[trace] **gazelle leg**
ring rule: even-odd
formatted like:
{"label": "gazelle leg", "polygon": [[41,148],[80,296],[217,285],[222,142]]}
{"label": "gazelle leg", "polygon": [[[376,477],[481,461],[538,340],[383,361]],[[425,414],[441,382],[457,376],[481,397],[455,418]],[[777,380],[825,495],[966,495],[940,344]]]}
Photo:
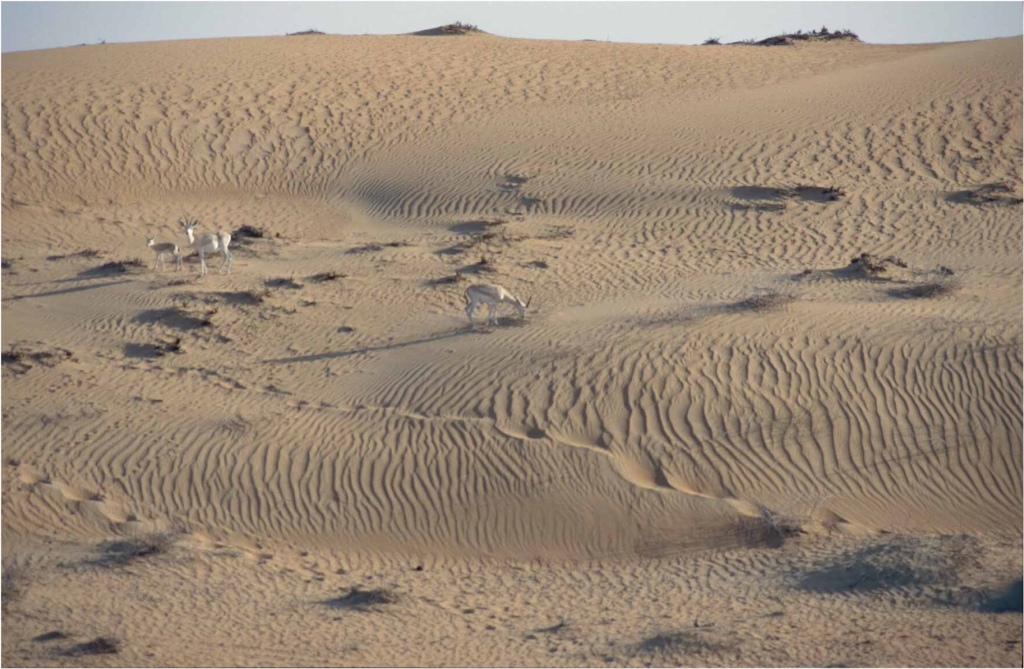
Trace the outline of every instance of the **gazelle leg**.
{"label": "gazelle leg", "polygon": [[492,303],[487,306],[489,307],[488,320],[489,324],[497,325],[497,303]]}
{"label": "gazelle leg", "polygon": [[226,263],[227,266],[227,274],[230,274],[232,256],[230,252],[226,249],[224,249],[223,254],[224,258],[221,265],[218,270],[218,273],[221,273],[224,269]]}
{"label": "gazelle leg", "polygon": [[182,261],[182,257],[180,253],[179,253],[175,255],[176,263],[176,271],[181,271],[183,267]]}
{"label": "gazelle leg", "polygon": [[205,261],[205,255],[200,249],[201,272],[201,276],[205,276],[208,270]]}
{"label": "gazelle leg", "polygon": [[470,301],[467,305],[465,310],[471,326],[472,328],[475,324],[473,320],[473,313],[475,309],[476,305],[475,301],[470,300]]}

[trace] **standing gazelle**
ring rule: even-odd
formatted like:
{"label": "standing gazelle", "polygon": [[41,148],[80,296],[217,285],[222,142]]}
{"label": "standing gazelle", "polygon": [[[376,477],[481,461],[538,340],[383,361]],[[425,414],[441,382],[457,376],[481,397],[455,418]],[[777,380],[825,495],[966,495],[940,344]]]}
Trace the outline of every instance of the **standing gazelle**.
{"label": "standing gazelle", "polygon": [[179,271],[182,269],[182,259],[178,245],[170,242],[166,242],[156,243],[154,238],[147,238],[147,245],[155,252],[158,265],[162,268],[165,268],[164,256],[169,254],[176,260],[176,270]]}
{"label": "standing gazelle", "polygon": [[473,316],[477,304],[484,303],[488,304],[488,315],[487,324],[497,325],[497,314],[498,306],[502,303],[512,304],[518,311],[521,319],[525,317],[526,310],[529,306],[530,300],[524,303],[503,287],[495,284],[475,284],[468,287],[464,294],[467,301],[466,312],[472,327],[474,325]]}
{"label": "standing gazelle", "polygon": [[230,274],[232,257],[229,247],[231,235],[223,230],[195,236],[193,230],[199,223],[199,219],[180,219],[180,224],[184,227],[189,240],[189,246],[199,253],[201,265],[201,276],[205,275],[208,270],[205,261],[205,255],[220,252],[224,258],[218,272],[223,271],[226,265],[228,274]]}

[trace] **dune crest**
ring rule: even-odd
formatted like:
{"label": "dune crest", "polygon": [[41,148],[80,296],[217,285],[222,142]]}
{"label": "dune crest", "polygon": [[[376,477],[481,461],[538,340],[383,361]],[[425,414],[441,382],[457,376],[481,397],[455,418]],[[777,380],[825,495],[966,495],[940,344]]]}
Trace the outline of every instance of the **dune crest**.
{"label": "dune crest", "polygon": [[[1002,663],[1015,652],[997,640],[1011,624],[985,615],[1015,568],[1022,523],[1022,39],[902,46],[800,40],[783,48],[706,47],[514,40],[441,29],[413,35],[282,37],[93,46],[3,55],[3,565],[37,570],[14,624],[27,631],[60,593],[81,606],[80,634],[97,610],[90,591],[124,588],[115,569],[132,568],[148,586],[178,582],[174,610],[147,611],[186,639],[201,639],[200,621],[252,643],[207,649],[211,663],[476,664],[820,664],[838,661],[750,602],[797,601],[800,629],[839,639],[847,604],[886,633],[912,635],[961,624],[921,603],[941,601],[976,621],[977,637],[940,650],[884,637],[877,655],[849,644],[850,660],[874,665],[965,659]],[[94,653],[143,664],[201,659],[129,625],[126,637],[4,637],[4,660],[29,665],[47,643],[67,663]],[[177,221],[186,217],[231,234],[232,273],[200,275]],[[497,326],[469,328],[463,292],[477,283],[499,283],[531,304],[526,317],[504,310]],[[594,586],[622,595],[613,634],[636,634],[635,622],[692,610],[716,619],[715,629],[687,619],[685,631],[653,629],[624,643],[603,631]],[[380,643],[321,646],[328,614]],[[158,269],[146,238],[176,242],[185,254],[184,272]],[[255,620],[271,621],[274,634],[301,640],[307,650],[263,648]],[[556,603],[578,599],[592,607],[561,621]],[[418,612],[379,628],[370,623],[381,610]],[[88,566],[78,581],[51,568],[62,561]],[[443,593],[461,578],[491,595]],[[790,641],[743,645],[766,628]],[[133,621],[135,604],[108,601],[109,611]],[[273,619],[274,599],[296,594],[292,609]],[[536,604],[551,620],[513,620]],[[256,592],[213,603],[205,592]],[[390,643],[401,626],[417,641]],[[461,625],[489,605],[488,620]]]}

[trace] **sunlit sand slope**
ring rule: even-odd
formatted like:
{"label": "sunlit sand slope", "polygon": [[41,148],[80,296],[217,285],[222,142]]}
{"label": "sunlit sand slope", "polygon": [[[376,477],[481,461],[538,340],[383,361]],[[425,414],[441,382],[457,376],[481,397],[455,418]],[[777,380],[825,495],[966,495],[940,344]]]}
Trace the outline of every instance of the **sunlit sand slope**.
{"label": "sunlit sand slope", "polygon": [[[880,531],[961,532],[1019,538],[1021,523],[1021,39],[942,45],[805,44],[788,48],[692,47],[517,41],[476,34],[465,38],[316,36],[96,46],[4,55],[3,147],[4,344],[23,346],[4,366],[4,526],[11,531],[78,540],[171,527],[269,559],[279,550],[312,547],[378,556],[647,557],[759,544],[763,518],[795,518],[808,530],[869,535]],[[187,213],[209,228],[262,227],[262,240],[235,235],[234,273],[202,278],[154,272],[146,235],[186,242],[175,221]],[[494,281],[533,301],[529,317],[483,331],[466,329],[462,290],[473,280]],[[148,266],[110,274],[99,264],[137,256]]]}

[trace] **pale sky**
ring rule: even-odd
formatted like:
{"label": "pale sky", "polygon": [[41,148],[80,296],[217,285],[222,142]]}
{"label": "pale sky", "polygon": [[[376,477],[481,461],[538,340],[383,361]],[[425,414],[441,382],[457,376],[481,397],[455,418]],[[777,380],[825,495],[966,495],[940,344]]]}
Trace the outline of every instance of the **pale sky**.
{"label": "pale sky", "polygon": [[459,21],[476,25],[483,30],[506,37],[571,40],[589,39],[644,43],[697,44],[712,36],[726,42],[822,27],[852,30],[869,43],[915,43],[973,40],[1022,34],[1024,2],[483,2],[45,2],[4,0],[0,5],[0,50],[6,52],[87,44],[248,36],[281,35],[313,28],[331,34],[401,34]]}

